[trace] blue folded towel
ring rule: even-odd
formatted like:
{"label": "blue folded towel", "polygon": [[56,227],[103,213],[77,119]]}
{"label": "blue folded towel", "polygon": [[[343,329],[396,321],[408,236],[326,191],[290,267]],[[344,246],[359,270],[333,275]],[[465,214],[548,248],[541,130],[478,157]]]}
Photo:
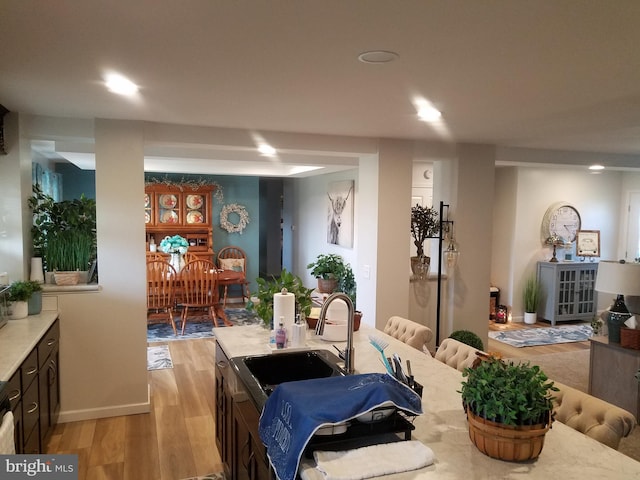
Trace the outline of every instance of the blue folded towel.
{"label": "blue folded towel", "polygon": [[323,426],[339,424],[388,403],[411,414],[417,415],[422,413],[421,398],[409,387],[387,374],[374,373],[333,377],[282,383],[272,393],[265,404],[259,421],[259,434],[267,449],[267,455],[279,480],[294,480],[297,472],[300,459],[308,442],[317,430]]}

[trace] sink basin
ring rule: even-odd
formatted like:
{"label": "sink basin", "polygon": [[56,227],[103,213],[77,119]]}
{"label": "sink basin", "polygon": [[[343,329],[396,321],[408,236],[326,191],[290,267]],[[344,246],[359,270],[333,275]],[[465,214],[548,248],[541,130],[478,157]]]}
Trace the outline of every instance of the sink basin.
{"label": "sink basin", "polygon": [[256,404],[261,408],[267,398],[280,383],[343,375],[344,371],[339,367],[343,362],[338,356],[327,350],[318,349],[304,351],[286,352],[268,355],[256,355],[231,358],[231,363],[242,381],[248,389]]}

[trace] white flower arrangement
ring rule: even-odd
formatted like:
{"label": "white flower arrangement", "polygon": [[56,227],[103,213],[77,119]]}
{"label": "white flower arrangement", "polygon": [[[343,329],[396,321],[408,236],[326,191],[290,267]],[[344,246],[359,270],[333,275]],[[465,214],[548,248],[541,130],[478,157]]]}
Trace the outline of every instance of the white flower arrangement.
{"label": "white flower arrangement", "polygon": [[[234,203],[232,204],[228,204],[223,207],[220,216],[220,224],[223,229],[230,233],[238,233],[242,234],[242,232],[246,227],[249,222],[249,216],[247,211],[244,206]],[[230,213],[236,213],[239,217],[238,223],[235,224],[229,221],[228,217]]]}
{"label": "white flower arrangement", "polygon": [[165,253],[177,253],[184,254],[187,252],[189,245],[186,239],[178,235],[171,236],[173,237],[167,236],[163,238],[160,244],[160,250]]}

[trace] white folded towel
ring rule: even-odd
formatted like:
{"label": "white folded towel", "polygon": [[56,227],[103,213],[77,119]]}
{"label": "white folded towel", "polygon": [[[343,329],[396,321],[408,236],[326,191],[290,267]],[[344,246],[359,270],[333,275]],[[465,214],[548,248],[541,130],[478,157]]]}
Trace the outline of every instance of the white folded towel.
{"label": "white folded towel", "polygon": [[390,474],[414,470],[430,465],[434,462],[434,455],[432,450],[421,442],[413,440],[368,446],[348,451],[314,451],[314,457],[318,470],[322,472],[325,480],[358,480]]}
{"label": "white folded towel", "polygon": [[15,454],[14,424],[14,417],[11,411],[9,411],[3,416],[2,420],[2,424],[0,426],[0,454],[7,455],[11,455]]}

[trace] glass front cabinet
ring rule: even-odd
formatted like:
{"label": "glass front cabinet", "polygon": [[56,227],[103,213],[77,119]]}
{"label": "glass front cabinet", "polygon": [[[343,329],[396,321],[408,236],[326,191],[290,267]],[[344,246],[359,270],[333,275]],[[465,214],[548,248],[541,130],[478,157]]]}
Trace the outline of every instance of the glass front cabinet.
{"label": "glass front cabinet", "polygon": [[555,327],[556,322],[581,320],[590,321],[596,313],[597,305],[597,295],[594,287],[599,263],[565,262],[538,262],[537,269],[537,278],[541,286],[543,297],[538,312],[538,317],[548,321]]}
{"label": "glass front cabinet", "polygon": [[148,253],[153,250],[154,243],[158,248],[161,241],[165,236],[182,235],[189,243],[189,252],[194,253],[199,257],[213,261],[212,210],[212,194],[215,188],[214,186],[207,186],[193,187],[186,185],[181,186],[173,185],[154,184],[145,186],[145,192],[144,205],[147,249]]}

